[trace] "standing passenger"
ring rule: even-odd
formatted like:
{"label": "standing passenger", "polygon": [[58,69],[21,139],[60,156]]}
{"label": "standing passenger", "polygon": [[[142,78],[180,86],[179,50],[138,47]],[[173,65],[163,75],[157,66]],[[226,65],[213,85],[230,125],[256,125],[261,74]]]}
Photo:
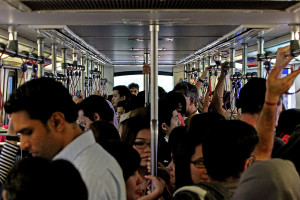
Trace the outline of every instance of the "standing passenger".
{"label": "standing passenger", "polygon": [[72,163],[79,171],[88,189],[89,199],[106,199],[113,200],[126,198],[124,181],[122,177],[122,171],[116,160],[101,147],[95,141],[92,131],[87,131],[84,134],[76,122],[77,116],[77,109],[67,89],[60,83],[48,78],[39,78],[26,83],[13,92],[9,99],[5,104],[5,109],[11,116],[15,131],[21,134],[21,149],[28,149],[34,157],[42,157],[48,159],[64,159]]}
{"label": "standing passenger", "polygon": [[113,94],[112,103],[115,109],[116,110],[118,102],[123,101],[123,100],[128,101],[130,96],[130,91],[126,86],[122,85],[118,86],[117,86],[113,88]]}
{"label": "standing passenger", "polygon": [[131,83],[131,85],[130,83],[128,87],[131,93],[132,94],[136,96],[137,96],[137,95],[139,92],[139,85],[136,83]]}

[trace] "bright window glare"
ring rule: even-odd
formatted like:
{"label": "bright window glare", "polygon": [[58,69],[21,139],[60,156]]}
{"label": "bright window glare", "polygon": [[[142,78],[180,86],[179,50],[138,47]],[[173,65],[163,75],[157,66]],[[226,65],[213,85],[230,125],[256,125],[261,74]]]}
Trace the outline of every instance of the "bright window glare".
{"label": "bright window glare", "polygon": [[[114,77],[114,86],[123,85],[127,86],[131,83],[136,83],[139,85],[140,91],[143,91],[144,89],[144,76],[142,75],[128,75],[124,76],[118,76]],[[162,87],[167,92],[171,91],[173,89],[174,85],[173,76],[158,75],[158,85]]]}

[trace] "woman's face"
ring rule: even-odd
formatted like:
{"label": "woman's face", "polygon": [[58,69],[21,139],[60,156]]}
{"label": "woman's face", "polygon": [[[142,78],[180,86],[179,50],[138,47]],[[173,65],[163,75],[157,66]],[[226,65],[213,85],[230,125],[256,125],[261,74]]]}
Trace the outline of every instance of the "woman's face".
{"label": "woman's face", "polygon": [[167,168],[169,169],[170,177],[170,183],[173,185],[175,185],[175,165],[173,160],[173,158]]}
{"label": "woman's face", "polygon": [[139,171],[135,171],[135,173],[127,179],[126,184],[126,190],[127,200],[135,200],[139,198],[142,192],[142,187],[141,182],[142,184],[142,178],[138,172]]}
{"label": "woman's face", "polygon": [[141,161],[140,166],[145,167],[147,166],[147,161],[148,163],[151,155],[151,151],[150,142],[151,140],[150,129],[143,129],[139,131],[135,139],[133,147],[139,154],[141,158]]}
{"label": "woman's face", "polygon": [[195,151],[191,158],[191,162],[197,161],[197,163],[196,164],[192,163],[190,163],[190,167],[191,177],[194,184],[196,184],[203,181],[207,181],[208,178],[207,173],[205,167],[203,163],[203,156],[202,149],[202,145],[198,145],[197,147],[196,145]]}

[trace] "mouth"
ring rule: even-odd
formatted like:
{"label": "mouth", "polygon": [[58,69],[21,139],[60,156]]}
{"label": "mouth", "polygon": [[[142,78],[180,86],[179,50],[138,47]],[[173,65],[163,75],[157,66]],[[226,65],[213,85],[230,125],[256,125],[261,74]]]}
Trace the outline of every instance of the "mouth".
{"label": "mouth", "polygon": [[142,196],[142,191],[140,190],[136,190],[135,193],[140,196]]}

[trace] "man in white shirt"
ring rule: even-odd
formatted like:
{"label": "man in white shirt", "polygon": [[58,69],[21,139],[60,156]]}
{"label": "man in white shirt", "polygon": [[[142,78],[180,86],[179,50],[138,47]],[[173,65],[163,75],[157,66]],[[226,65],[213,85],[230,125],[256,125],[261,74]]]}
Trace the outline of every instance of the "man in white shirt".
{"label": "man in white shirt", "polygon": [[14,130],[21,134],[20,140],[21,144],[21,149],[28,149],[34,157],[41,157],[49,159],[64,159],[70,161],[79,171],[88,189],[89,199],[103,199],[114,200],[116,199],[125,200],[126,196],[125,189],[125,185],[121,169],[114,158],[107,153],[100,145],[96,144],[95,140],[91,131],[83,133],[76,122],[77,116],[77,109],[67,89],[60,83],[48,78],[40,78],[28,82],[18,88],[13,93],[5,104],[6,113],[11,114]]}

